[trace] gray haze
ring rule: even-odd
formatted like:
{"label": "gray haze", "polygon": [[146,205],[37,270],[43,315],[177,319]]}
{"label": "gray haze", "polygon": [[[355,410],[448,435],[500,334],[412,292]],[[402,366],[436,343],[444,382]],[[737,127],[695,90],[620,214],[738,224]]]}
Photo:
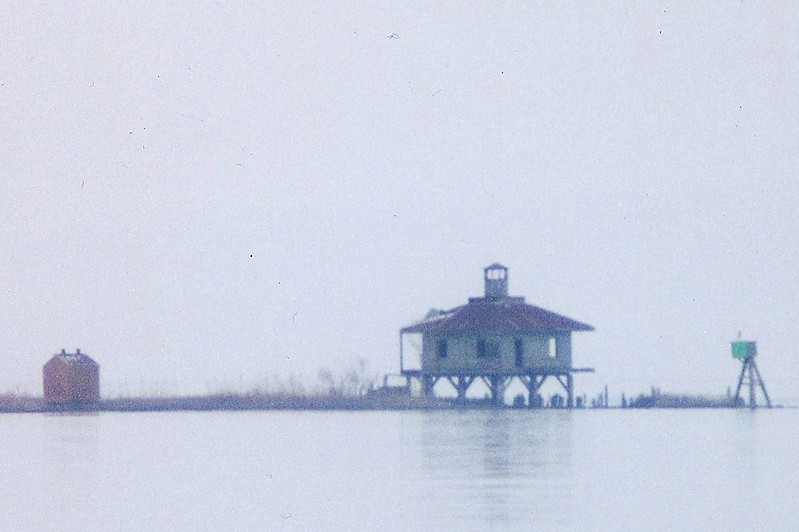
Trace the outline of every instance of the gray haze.
{"label": "gray haze", "polygon": [[597,367],[598,374],[577,377],[577,391],[594,394],[607,382],[614,394],[660,386],[666,391],[723,392],[738,376],[728,343],[739,334],[758,341],[760,369],[774,398],[799,396],[794,368],[799,337],[799,244],[797,237],[799,194],[799,8],[794,2],[665,4],[488,2],[461,8],[428,3],[241,4],[136,2],[0,6],[0,142],[0,333],[4,354],[0,390],[40,393],[40,367],[56,350],[82,348],[101,363],[103,393],[187,393],[247,388],[293,375],[312,383],[319,367],[342,368],[362,356],[379,374],[398,370],[398,330],[434,307],[453,307],[482,292],[482,267],[496,260],[510,267],[510,291],[535,304],[596,326],[596,332],[575,334],[575,365]]}

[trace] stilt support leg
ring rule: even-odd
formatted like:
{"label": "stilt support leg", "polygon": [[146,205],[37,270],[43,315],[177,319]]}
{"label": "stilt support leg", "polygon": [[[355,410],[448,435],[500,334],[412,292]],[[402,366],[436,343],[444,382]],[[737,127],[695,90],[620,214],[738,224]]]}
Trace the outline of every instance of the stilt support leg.
{"label": "stilt support leg", "polygon": [[439,377],[428,375],[424,375],[421,377],[422,389],[422,393],[423,397],[430,398],[434,397],[434,387],[439,379]]}
{"label": "stilt support leg", "polygon": [[470,376],[446,376],[447,380],[450,382],[457,392],[457,396],[459,401],[464,401],[468,390],[475,378],[476,377]]}
{"label": "stilt support leg", "polygon": [[491,401],[498,405],[504,404],[504,395],[506,380],[505,378],[499,376],[489,375],[480,377],[489,389],[491,397]]}
{"label": "stilt support leg", "polygon": [[537,408],[544,405],[539,404],[537,392],[538,390],[546,379],[546,375],[528,375],[524,376],[519,376],[520,379],[527,389],[528,393],[528,407],[533,408]]}
{"label": "stilt support leg", "polygon": [[561,375],[555,376],[564,389],[566,393],[566,407],[570,409],[573,407],[573,377],[571,373],[566,374],[561,376]]}
{"label": "stilt support leg", "polygon": [[567,408],[572,409],[574,405],[573,388],[573,375],[568,373],[566,377],[567,387]]}

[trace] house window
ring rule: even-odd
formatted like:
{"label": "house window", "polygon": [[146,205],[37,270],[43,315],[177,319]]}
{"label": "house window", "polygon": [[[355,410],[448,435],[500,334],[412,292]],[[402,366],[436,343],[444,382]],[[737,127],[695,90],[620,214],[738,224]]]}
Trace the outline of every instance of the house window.
{"label": "house window", "polygon": [[477,358],[498,358],[500,350],[498,341],[487,340],[483,339],[479,339],[477,342]]}
{"label": "house window", "polygon": [[486,354],[488,358],[499,358],[500,349],[499,348],[500,346],[498,341],[486,341]]}
{"label": "house window", "polygon": [[524,344],[522,339],[515,339],[515,366],[519,367],[523,366],[524,362]]}
{"label": "house window", "polygon": [[486,345],[486,341],[483,339],[479,339],[477,342],[477,357],[480,358],[485,358],[487,354]]}
{"label": "house window", "polygon": [[447,345],[447,341],[445,340],[438,340],[437,345],[437,354],[439,358],[446,358],[448,353],[447,350],[448,346]]}
{"label": "house window", "polygon": [[550,337],[548,341],[548,353],[550,358],[556,358],[557,356],[557,345],[556,338],[554,337]]}

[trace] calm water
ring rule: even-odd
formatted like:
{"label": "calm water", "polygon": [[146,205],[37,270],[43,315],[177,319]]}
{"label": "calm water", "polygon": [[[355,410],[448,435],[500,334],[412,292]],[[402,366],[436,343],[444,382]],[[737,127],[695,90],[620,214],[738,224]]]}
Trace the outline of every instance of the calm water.
{"label": "calm water", "polygon": [[0,488],[0,530],[482,530],[490,529],[663,530],[799,530],[799,409],[763,411],[570,411],[362,412],[256,412],[65,415],[0,415]]}

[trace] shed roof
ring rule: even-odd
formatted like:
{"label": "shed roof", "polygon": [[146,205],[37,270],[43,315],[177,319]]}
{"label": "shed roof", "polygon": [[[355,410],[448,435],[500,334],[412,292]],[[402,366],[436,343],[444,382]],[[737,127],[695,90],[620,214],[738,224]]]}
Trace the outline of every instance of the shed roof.
{"label": "shed roof", "polygon": [[90,357],[79,350],[75,353],[66,353],[63,349],[62,352],[54,355],[51,360],[56,359],[68,365],[75,366],[98,366],[98,364]]}
{"label": "shed roof", "polygon": [[436,333],[458,331],[479,331],[544,332],[567,331],[594,331],[592,326],[533,305],[508,299],[498,301],[472,300],[468,304],[434,314],[430,313],[424,320],[401,329],[401,333]]}

